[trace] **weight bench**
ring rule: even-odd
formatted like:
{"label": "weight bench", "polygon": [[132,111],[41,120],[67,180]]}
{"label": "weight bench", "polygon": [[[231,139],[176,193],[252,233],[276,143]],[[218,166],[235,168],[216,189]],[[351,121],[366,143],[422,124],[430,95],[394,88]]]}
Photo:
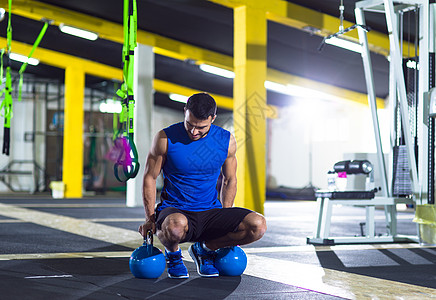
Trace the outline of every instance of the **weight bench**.
{"label": "weight bench", "polygon": [[[417,237],[404,236],[400,236],[396,234],[397,229],[396,204],[402,203],[413,204],[413,200],[406,198],[375,197],[375,191],[336,191],[318,190],[315,194],[317,201],[317,205],[318,209],[316,217],[316,226],[312,237],[307,237],[307,244],[324,245],[347,244],[359,243],[357,244],[372,243],[384,243],[417,241]],[[365,236],[335,237],[330,237],[330,228],[333,205],[341,205],[362,206],[366,208],[366,231]],[[375,236],[375,222],[374,218],[375,212],[375,206],[385,206],[385,211],[386,223],[388,231],[387,235],[379,236]]]}

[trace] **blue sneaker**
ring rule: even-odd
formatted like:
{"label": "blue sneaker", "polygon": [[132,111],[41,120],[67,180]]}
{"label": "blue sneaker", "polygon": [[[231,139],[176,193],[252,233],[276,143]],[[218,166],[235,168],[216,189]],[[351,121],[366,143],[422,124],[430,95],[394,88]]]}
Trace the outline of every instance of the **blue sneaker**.
{"label": "blue sneaker", "polygon": [[188,251],[190,255],[196,264],[198,274],[203,277],[215,277],[219,276],[219,271],[215,268],[214,264],[214,260],[216,255],[216,251],[208,251],[204,250],[198,241],[189,247]]}
{"label": "blue sneaker", "polygon": [[173,278],[189,278],[188,270],[187,269],[182,260],[182,253],[180,248],[178,251],[174,252],[167,252],[165,249],[165,254],[167,265],[167,269],[168,277]]}

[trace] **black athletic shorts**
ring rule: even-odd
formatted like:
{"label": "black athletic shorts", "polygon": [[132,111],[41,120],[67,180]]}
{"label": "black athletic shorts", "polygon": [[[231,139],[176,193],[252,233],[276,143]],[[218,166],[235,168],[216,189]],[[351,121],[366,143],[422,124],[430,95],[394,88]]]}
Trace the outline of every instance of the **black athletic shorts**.
{"label": "black athletic shorts", "polygon": [[168,207],[157,213],[156,227],[161,231],[162,224],[167,216],[174,213],[180,213],[187,217],[188,223],[188,231],[185,238],[181,243],[186,242],[206,241],[221,237],[230,232],[235,232],[245,216],[253,211],[243,208],[236,207],[228,208],[217,208],[209,210],[196,212],[197,211],[185,211],[172,207]]}

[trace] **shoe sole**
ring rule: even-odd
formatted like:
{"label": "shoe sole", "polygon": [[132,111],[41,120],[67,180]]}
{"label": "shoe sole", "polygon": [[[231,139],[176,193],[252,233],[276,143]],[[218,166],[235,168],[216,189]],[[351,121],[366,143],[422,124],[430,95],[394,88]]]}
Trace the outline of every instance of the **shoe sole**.
{"label": "shoe sole", "polygon": [[173,276],[169,274],[168,273],[168,277],[174,279],[184,279],[189,278],[189,274],[180,276]]}
{"label": "shoe sole", "polygon": [[188,250],[188,252],[191,257],[195,263],[196,264],[197,272],[200,276],[205,277],[217,277],[219,276],[219,272],[218,274],[209,274],[211,275],[206,274],[202,274],[200,271],[200,264],[196,262],[198,261],[192,249],[192,246],[190,246]]}

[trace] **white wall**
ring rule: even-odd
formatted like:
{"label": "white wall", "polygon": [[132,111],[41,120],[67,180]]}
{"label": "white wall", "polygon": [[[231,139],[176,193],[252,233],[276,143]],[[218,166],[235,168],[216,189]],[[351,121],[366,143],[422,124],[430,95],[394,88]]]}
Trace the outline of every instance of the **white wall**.
{"label": "white wall", "polygon": [[155,106],[153,108],[153,117],[152,132],[152,136],[154,137],[158,131],[171,125],[175,123],[180,122],[184,120],[184,117],[183,110],[179,111],[175,111],[175,110],[163,107]]}
{"label": "white wall", "polygon": [[[327,187],[326,173],[330,170],[337,161],[343,160],[346,153],[376,153],[376,148],[370,111],[368,106],[352,102],[331,102],[316,100],[298,100],[293,105],[280,109],[280,118],[271,121],[270,150],[271,148],[269,175],[273,176],[278,186],[284,186],[296,188],[304,187],[310,183],[310,174],[309,169],[312,164],[312,185],[321,188]],[[383,150],[389,153],[389,119],[386,111],[382,108],[379,112],[379,119],[382,135]]]}
{"label": "white wall", "polygon": [[[25,83],[23,86],[23,96],[21,101],[17,101],[16,92],[13,95],[13,116],[11,120],[10,139],[10,155],[0,154],[0,170],[4,171],[10,164],[9,169],[13,171],[24,171],[38,173],[42,182],[43,174],[36,169],[36,165],[44,167],[45,150],[44,137],[40,135],[35,135],[35,150],[33,153],[33,143],[29,141],[25,141],[25,133],[31,133],[34,131],[43,131],[45,127],[45,101],[40,98],[40,91],[44,87],[40,85],[33,86],[37,92],[35,98],[27,91],[28,87]],[[35,180],[33,176],[25,175],[1,175],[16,190],[33,192],[35,189]],[[11,190],[0,180],[0,192],[5,192]],[[0,147],[3,148],[3,126],[0,127]],[[4,124],[3,110],[0,119],[0,124]],[[34,119],[35,114],[35,124],[33,124]]]}

